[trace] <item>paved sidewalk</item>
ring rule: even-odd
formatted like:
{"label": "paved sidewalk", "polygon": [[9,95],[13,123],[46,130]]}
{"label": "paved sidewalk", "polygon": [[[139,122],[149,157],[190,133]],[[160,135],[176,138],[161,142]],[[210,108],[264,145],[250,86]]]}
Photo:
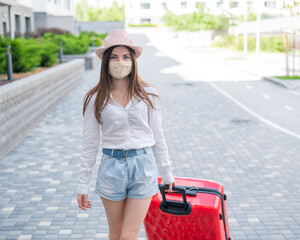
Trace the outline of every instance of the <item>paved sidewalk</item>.
{"label": "paved sidewalk", "polygon": [[[267,77],[269,81],[277,85],[278,83],[268,77],[273,76],[277,76],[286,75],[286,70],[285,55],[282,53],[271,53],[261,52],[257,57],[256,53],[249,52],[245,55],[242,51],[235,51],[224,48],[204,47],[200,38],[198,42],[194,39],[189,39],[189,34],[184,38],[184,34],[180,34],[181,37],[178,37],[175,31],[168,27],[160,27],[156,28],[150,28],[146,30],[145,28],[129,28],[128,31],[135,33],[144,32],[150,39],[154,41],[157,46],[161,51],[176,55],[177,50],[187,53],[199,54],[202,58],[206,58],[210,62],[214,62],[214,64],[205,66],[209,69],[209,73],[204,78],[214,81],[224,81],[228,79],[241,81],[244,80],[261,80]],[[285,87],[293,91],[298,95],[300,95],[300,81],[286,80],[278,86]],[[299,54],[297,51],[295,60],[296,74],[298,73],[300,64]],[[222,79],[212,78],[211,74],[215,74],[214,69],[222,73]],[[237,80],[232,74],[231,70],[226,72],[227,69],[232,69],[232,68],[236,69],[232,72],[238,72]],[[199,64],[199,76],[203,76],[203,72],[201,72],[201,64]],[[292,68],[292,58],[290,55],[289,60],[289,64]],[[220,69],[219,65],[228,66],[224,69]],[[182,72],[186,74],[186,66],[184,66]],[[181,54],[177,54],[181,57],[185,57]],[[294,73],[290,68],[290,74]],[[195,79],[189,79],[193,81]]]}
{"label": "paved sidewalk", "polygon": [[[146,81],[152,82],[158,87],[162,102],[162,116],[165,135],[169,149],[174,176],[210,179],[223,183],[228,199],[227,204],[232,240],[254,239],[261,240],[281,239],[300,240],[300,220],[298,215],[300,208],[299,190],[300,186],[299,172],[300,168],[300,155],[299,140],[265,125],[203,81],[187,82],[181,75],[164,71],[179,66],[178,61],[164,55],[148,42],[146,35],[133,34],[135,42],[145,47],[142,56],[138,60],[140,76]],[[104,209],[98,196],[93,193],[95,185],[97,169],[100,162],[100,150],[98,160],[91,179],[91,188],[89,197],[93,207],[86,212],[78,208],[76,200],[76,187],[82,136],[82,101],[84,94],[98,82],[99,69],[92,71],[86,71],[84,81],[73,91],[63,101],[43,122],[5,157],[0,159],[0,239],[108,239],[108,228]],[[147,239],[142,226],[139,239]]]}

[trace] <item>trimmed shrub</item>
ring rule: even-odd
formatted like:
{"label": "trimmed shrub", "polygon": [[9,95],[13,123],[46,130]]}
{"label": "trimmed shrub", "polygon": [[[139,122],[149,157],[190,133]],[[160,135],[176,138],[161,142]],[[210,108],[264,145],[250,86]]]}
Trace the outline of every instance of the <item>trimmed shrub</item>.
{"label": "trimmed shrub", "polygon": [[53,65],[57,60],[57,56],[59,49],[60,48],[56,45],[52,43],[42,43],[40,46],[40,51],[39,53],[41,58],[40,65],[40,66],[45,67],[49,67]]}
{"label": "trimmed shrub", "polygon": [[57,59],[58,50],[58,46],[52,43],[43,42],[39,39],[32,39],[34,38],[29,39],[19,38],[12,40],[9,38],[4,39],[0,38],[0,73],[5,75],[6,71],[6,64],[5,49],[5,45],[11,45],[11,50],[13,69],[13,73],[25,72],[29,71],[39,66],[46,66],[48,67],[55,63]]}
{"label": "trimmed shrub", "polygon": [[226,16],[222,15],[213,15],[205,13],[203,8],[200,8],[198,12],[194,12],[189,14],[177,15],[167,9],[167,12],[163,18],[163,20],[167,25],[172,27],[173,29],[178,31],[183,30],[191,31],[191,32],[195,31],[204,30],[215,30],[228,29],[229,25],[229,20]]}
{"label": "trimmed shrub", "polygon": [[53,28],[38,28],[37,30],[37,34],[38,32],[39,36],[43,36],[47,33],[53,33],[59,35],[70,34],[72,33],[68,31],[60,28],[55,28],[55,27]]}
{"label": "trimmed shrub", "polygon": [[53,43],[59,47],[61,42],[62,43],[63,51],[64,54],[84,54],[88,49],[91,43],[91,39],[88,36],[84,35],[76,37],[75,36],[70,34],[58,35],[51,33],[47,33],[43,36],[43,40],[47,42]]}
{"label": "trimmed shrub", "polygon": [[0,34],[0,74],[6,74],[6,68],[5,45],[11,45],[11,49],[13,68],[14,73],[29,71],[39,66],[44,67],[48,67],[54,64],[57,60],[57,56],[59,51],[60,43],[62,43],[63,51],[64,54],[85,54],[91,44],[91,37],[95,37],[94,44],[95,46],[99,46],[103,45],[103,40],[108,34],[98,34],[94,32],[83,32],[77,37],[71,34],[64,33],[59,35],[60,34],[52,33],[60,30],[56,28],[46,29],[53,32],[47,32],[45,31],[40,33],[44,37],[36,38],[37,35],[31,32],[27,32],[27,39],[19,37],[13,40],[9,37],[3,38]]}
{"label": "trimmed shrub", "polygon": [[[276,36],[262,36],[260,39],[260,47],[261,51],[268,52],[283,52],[284,50],[283,41],[283,37],[280,35]],[[219,35],[214,38],[213,42],[213,46],[218,47],[224,47],[229,48],[227,47],[241,51],[243,50],[244,44],[243,36],[233,37],[235,36],[230,35],[226,35],[226,37],[223,37]],[[254,37],[249,36],[247,46],[248,44],[248,51],[253,53],[256,49],[256,38]]]}
{"label": "trimmed shrub", "polygon": [[107,33],[104,33],[100,34],[95,32],[89,31],[82,31],[84,32],[80,32],[79,37],[87,36],[87,38],[88,36],[91,40],[90,46],[91,44],[92,46],[92,38],[94,38],[94,46],[102,46],[103,44],[103,40],[107,35]]}
{"label": "trimmed shrub", "polygon": [[24,34],[24,38],[28,39],[29,38],[37,38],[41,37],[41,34],[34,32],[30,31],[26,31]]}
{"label": "trimmed shrub", "polygon": [[16,72],[26,72],[31,70],[34,66],[38,66],[39,61],[40,60],[35,57],[37,56],[31,56],[25,51],[27,50],[31,52],[31,54],[37,55],[37,51],[36,53],[37,48],[35,48],[32,46],[27,47],[22,41],[22,37],[18,39],[14,39],[11,43],[11,50],[13,67],[13,71]]}
{"label": "trimmed shrub", "polygon": [[6,45],[10,45],[11,43],[11,39],[6,37],[7,38],[3,38],[0,34],[0,74],[5,74],[6,72],[6,51],[5,47]]}

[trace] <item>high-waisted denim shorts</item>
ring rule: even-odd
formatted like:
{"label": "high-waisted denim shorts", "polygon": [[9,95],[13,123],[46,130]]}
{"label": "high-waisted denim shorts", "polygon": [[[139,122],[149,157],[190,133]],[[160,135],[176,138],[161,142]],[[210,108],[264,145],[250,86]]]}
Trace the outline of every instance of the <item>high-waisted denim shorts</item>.
{"label": "high-waisted denim shorts", "polygon": [[155,195],[158,191],[158,175],[153,151],[151,147],[146,147],[138,150],[138,155],[125,158],[118,158],[103,154],[98,171],[98,175],[96,183],[95,193],[110,200],[117,201],[123,200],[127,197],[138,199],[147,198]]}

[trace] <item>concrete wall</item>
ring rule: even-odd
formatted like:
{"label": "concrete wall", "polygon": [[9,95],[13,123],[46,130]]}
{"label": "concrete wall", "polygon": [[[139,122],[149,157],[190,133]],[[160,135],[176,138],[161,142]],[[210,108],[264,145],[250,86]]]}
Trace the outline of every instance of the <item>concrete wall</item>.
{"label": "concrete wall", "polygon": [[34,15],[34,20],[35,30],[36,32],[38,28],[44,28],[48,26],[47,21],[48,20],[47,15],[45,12],[35,12]]}
{"label": "concrete wall", "polygon": [[4,156],[16,146],[41,120],[71,91],[83,80],[84,70],[84,60],[78,59],[57,66],[31,76],[13,82],[0,87],[0,159]]}
{"label": "concrete wall", "polygon": [[85,54],[77,54],[67,55],[63,55],[63,62],[66,62],[71,61],[75,59],[83,59],[85,62],[85,70],[91,70],[99,67],[100,68],[101,61],[99,57],[97,57],[95,53],[91,52],[89,52]]}
{"label": "concrete wall", "polygon": [[77,21],[76,20],[73,16],[55,16],[47,15],[47,13],[43,12],[34,12],[35,31],[39,28],[50,28],[55,27],[61,28],[61,29],[70,31],[72,34],[77,35],[78,33]]}
{"label": "concrete wall", "polygon": [[[282,17],[281,18],[267,19],[262,19],[260,25],[260,32],[263,34],[282,34],[284,28],[289,28],[289,29],[293,28],[294,17]],[[232,27],[229,28],[229,33],[239,35],[243,34],[244,30],[244,23],[240,23],[238,26]],[[252,22],[247,22],[247,30],[248,34],[253,35],[257,34],[256,33],[257,25],[256,21],[250,21]],[[300,28],[300,16],[297,16],[295,21],[296,25],[296,28],[299,32]]]}
{"label": "concrete wall", "polygon": [[35,32],[39,28],[50,28],[57,27],[71,32],[72,34],[77,35],[78,33],[78,29],[76,17],[74,1],[72,0],[55,1],[51,0],[52,1],[46,0],[33,0],[33,7],[35,26]]}
{"label": "concrete wall", "polygon": [[106,22],[96,21],[94,22],[78,22],[78,32],[87,31],[93,31],[99,33],[107,33],[114,29],[124,29],[124,24],[125,23],[116,21]]}
{"label": "concrete wall", "polygon": [[50,16],[52,15],[48,16],[47,25],[47,27],[58,27],[71,32],[72,34],[76,35],[78,34],[78,30],[77,21],[73,16]]}
{"label": "concrete wall", "polygon": [[[32,7],[34,12],[44,12],[48,14],[46,15],[57,16],[71,16],[75,17],[76,13],[74,2],[73,0],[60,0],[56,1],[52,0],[32,0]],[[69,1],[69,5],[68,3]]]}

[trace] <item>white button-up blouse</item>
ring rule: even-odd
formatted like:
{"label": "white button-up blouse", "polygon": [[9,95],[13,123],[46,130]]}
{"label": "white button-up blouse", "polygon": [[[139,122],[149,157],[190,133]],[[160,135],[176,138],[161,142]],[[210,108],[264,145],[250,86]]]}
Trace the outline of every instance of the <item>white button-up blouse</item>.
{"label": "white button-up blouse", "polygon": [[[174,182],[174,178],[171,171],[167,146],[163,132],[161,118],[160,101],[156,96],[148,95],[155,108],[154,110],[151,106],[148,107],[143,100],[138,100],[134,97],[130,100],[128,104],[124,107],[114,100],[111,94],[107,104],[101,113],[100,120],[101,124],[98,123],[94,114],[94,105],[96,94],[94,94],[87,106],[83,119],[83,142],[80,160],[80,168],[78,178],[78,182],[77,193],[82,194],[88,194],[89,190],[89,185],[91,174],[96,162],[96,158],[100,142],[102,136],[102,147],[113,149],[134,149],[152,146],[153,151],[159,175],[162,177],[164,183],[167,184]],[[151,86],[143,87],[147,92],[158,94],[155,88]],[[102,133],[100,137],[100,128]]]}

